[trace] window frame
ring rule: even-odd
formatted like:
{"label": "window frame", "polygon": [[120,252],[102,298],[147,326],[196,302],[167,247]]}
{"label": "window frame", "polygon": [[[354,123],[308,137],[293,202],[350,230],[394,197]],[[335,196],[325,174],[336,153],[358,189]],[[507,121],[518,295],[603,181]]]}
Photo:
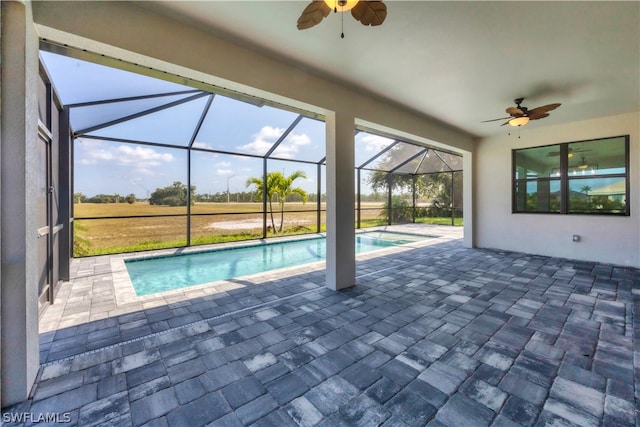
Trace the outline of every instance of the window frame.
{"label": "window frame", "polygon": [[[539,214],[562,215],[587,215],[610,216],[630,216],[630,139],[629,135],[619,135],[615,136],[585,140],[580,140],[561,143],[529,147],[524,148],[512,149],[512,166],[511,171],[512,191],[512,214]],[[624,148],[625,152],[624,164],[625,172],[616,174],[593,174],[588,177],[592,179],[601,178],[613,178],[617,177],[625,179],[625,207],[623,212],[571,212],[569,204],[570,187],[569,184],[572,179],[577,180],[583,179],[580,176],[575,177],[569,176],[569,160],[568,156],[570,144],[600,142],[606,140],[618,139],[619,138],[624,138]],[[524,150],[539,148],[543,148],[558,147],[560,153],[559,158],[559,178],[544,177],[528,178],[516,178],[517,164],[517,153]],[[517,189],[519,184],[525,186],[530,182],[555,181],[560,180],[560,211],[535,211],[519,210],[518,206]]]}

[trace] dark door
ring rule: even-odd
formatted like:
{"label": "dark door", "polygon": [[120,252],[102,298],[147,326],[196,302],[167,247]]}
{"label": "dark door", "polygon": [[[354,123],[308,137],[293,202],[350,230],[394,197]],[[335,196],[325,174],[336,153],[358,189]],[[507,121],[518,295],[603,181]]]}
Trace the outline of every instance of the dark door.
{"label": "dark door", "polygon": [[38,147],[38,162],[37,171],[38,193],[37,197],[38,205],[38,225],[37,232],[38,236],[39,272],[39,299],[41,303],[48,302],[53,302],[50,293],[52,289],[52,260],[51,209],[52,204],[51,199],[52,186],[51,179],[51,136],[44,123],[40,122],[38,137],[39,142]]}
{"label": "dark door", "polygon": [[69,255],[68,238],[70,219],[70,171],[69,167],[70,161],[68,114],[61,104],[45,69],[41,64],[38,91],[39,120],[38,125],[38,162],[35,172],[38,191],[37,196],[38,222],[36,231],[38,238],[39,301],[41,310],[48,304],[53,303],[60,279],[69,280]]}

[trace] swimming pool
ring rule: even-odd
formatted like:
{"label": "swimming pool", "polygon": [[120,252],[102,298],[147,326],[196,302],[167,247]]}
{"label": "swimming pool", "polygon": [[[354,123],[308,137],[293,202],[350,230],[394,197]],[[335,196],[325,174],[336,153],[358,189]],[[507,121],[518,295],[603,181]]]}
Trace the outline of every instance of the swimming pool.
{"label": "swimming pool", "polygon": [[[125,264],[135,291],[138,296],[178,289],[206,283],[319,261],[326,259],[326,239],[321,237],[307,239],[205,251],[188,254],[126,260]],[[430,236],[381,231],[370,231],[356,234],[356,254],[433,238]]]}

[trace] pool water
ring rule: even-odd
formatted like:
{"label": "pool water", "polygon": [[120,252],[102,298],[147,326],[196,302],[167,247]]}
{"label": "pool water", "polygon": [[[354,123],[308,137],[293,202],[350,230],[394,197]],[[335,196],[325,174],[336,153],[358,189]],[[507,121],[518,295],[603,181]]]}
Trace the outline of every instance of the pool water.
{"label": "pool water", "polygon": [[[135,291],[138,296],[167,291],[252,274],[319,261],[326,259],[326,238],[320,237],[294,241],[273,243],[184,254],[142,259],[126,260],[125,263]],[[356,234],[356,253],[367,252],[383,248],[415,242],[431,238],[427,236],[393,232],[374,231]]]}

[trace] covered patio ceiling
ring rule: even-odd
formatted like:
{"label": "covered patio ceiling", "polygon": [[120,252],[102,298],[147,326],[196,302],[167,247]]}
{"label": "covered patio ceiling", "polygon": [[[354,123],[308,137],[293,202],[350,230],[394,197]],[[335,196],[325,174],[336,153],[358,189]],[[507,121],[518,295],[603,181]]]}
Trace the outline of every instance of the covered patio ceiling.
{"label": "covered patio ceiling", "polygon": [[[296,22],[309,0],[295,1],[234,1],[192,2],[188,1],[136,2],[141,8],[180,20],[184,23],[297,67],[307,69],[352,88],[367,92],[426,115],[479,137],[507,133],[501,122],[482,123],[487,120],[505,116],[505,110],[516,98],[525,97],[524,106],[532,108],[551,103],[562,103],[561,107],[546,118],[529,123],[527,128],[536,128],[638,111],[640,107],[640,6],[637,1],[405,1],[387,0],[387,19],[379,27],[364,27],[347,12],[344,16],[344,39],[340,39],[341,15],[332,13],[315,27],[302,31],[297,30]],[[215,59],[214,51],[205,53]]]}

